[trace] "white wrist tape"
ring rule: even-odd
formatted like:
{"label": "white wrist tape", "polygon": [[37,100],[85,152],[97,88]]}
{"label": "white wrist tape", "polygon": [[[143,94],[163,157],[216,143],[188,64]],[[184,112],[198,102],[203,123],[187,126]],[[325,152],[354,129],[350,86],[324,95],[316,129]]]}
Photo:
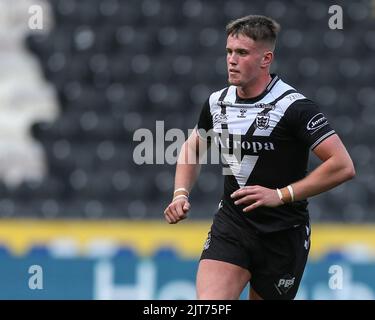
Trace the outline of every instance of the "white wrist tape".
{"label": "white wrist tape", "polygon": [[283,203],[284,203],[282,194],[280,190],[280,189],[277,188],[276,190],[280,199],[282,202]]}
{"label": "white wrist tape", "polygon": [[184,195],[179,195],[175,197],[174,197],[172,201],[173,203],[176,199],[181,198],[186,198],[188,201],[188,196]]}
{"label": "white wrist tape", "polygon": [[287,187],[290,193],[291,197],[291,201],[294,202],[294,191],[291,185],[288,185]]}
{"label": "white wrist tape", "polygon": [[187,193],[188,195],[189,193],[189,191],[185,188],[179,188],[175,190],[174,189],[174,194],[179,191],[182,191]]}

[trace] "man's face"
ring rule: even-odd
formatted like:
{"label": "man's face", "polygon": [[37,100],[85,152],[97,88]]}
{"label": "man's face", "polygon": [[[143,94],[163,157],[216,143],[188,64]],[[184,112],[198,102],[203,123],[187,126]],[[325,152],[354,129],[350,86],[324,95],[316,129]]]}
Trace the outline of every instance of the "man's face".
{"label": "man's face", "polygon": [[258,43],[257,43],[252,39],[241,34],[237,36],[228,35],[226,48],[227,54],[227,58],[228,80],[229,84],[237,86],[244,87],[255,82],[259,76],[263,67],[262,66],[262,60],[264,53],[264,48]]}

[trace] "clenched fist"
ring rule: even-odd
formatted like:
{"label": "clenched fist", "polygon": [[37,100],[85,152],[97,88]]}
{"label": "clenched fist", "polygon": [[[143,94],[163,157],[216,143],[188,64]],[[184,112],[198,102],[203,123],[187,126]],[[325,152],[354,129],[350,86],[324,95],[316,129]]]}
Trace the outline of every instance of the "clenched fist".
{"label": "clenched fist", "polygon": [[177,198],[168,205],[164,212],[165,218],[169,224],[175,224],[184,219],[187,217],[187,214],[190,209],[190,204],[187,198]]}

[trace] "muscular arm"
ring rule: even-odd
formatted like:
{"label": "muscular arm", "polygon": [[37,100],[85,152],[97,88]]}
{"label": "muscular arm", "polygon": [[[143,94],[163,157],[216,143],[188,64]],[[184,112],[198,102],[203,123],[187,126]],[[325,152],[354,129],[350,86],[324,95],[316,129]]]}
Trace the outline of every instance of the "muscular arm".
{"label": "muscular arm", "polygon": [[[177,162],[175,180],[175,189],[184,188],[190,192],[199,175],[201,166],[200,159],[207,151],[208,146],[205,140],[199,137],[197,132],[195,129],[183,145]],[[185,219],[190,208],[190,204],[187,199],[179,198],[170,203],[164,212],[166,220],[170,223],[173,224]]]}
{"label": "muscular arm", "polygon": [[293,183],[293,187],[295,195],[295,200],[302,200],[326,191],[354,177],[355,175],[355,171],[353,163],[345,147],[337,135],[332,135],[317,146],[313,151],[323,163],[321,164],[307,176],[303,179],[297,182]]}
{"label": "muscular arm", "polygon": [[[336,134],[331,136],[319,144],[313,151],[323,162],[306,177],[292,184],[295,200],[300,200],[305,199],[326,191],[354,177],[355,171],[353,163],[345,147],[339,138]],[[267,188],[260,186],[247,186],[238,190],[232,194],[232,198],[237,199],[234,204],[250,204],[243,210],[246,212],[250,211],[260,206],[264,206],[275,207],[281,205],[282,203],[278,196],[276,190]]]}
{"label": "muscular arm", "polygon": [[201,137],[200,139],[195,129],[187,140],[186,140],[181,149],[177,163],[176,169],[175,180],[175,190],[178,188],[185,188],[190,192],[195,182],[198,177],[200,172],[201,166],[199,162],[199,152]]}

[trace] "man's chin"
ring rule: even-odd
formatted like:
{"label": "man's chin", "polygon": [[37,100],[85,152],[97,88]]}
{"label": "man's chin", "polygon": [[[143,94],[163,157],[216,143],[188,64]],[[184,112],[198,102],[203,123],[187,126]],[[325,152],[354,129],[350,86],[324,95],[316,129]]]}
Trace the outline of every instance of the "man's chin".
{"label": "man's chin", "polygon": [[229,85],[239,86],[240,85],[240,81],[238,80],[236,80],[228,78],[228,81]]}

